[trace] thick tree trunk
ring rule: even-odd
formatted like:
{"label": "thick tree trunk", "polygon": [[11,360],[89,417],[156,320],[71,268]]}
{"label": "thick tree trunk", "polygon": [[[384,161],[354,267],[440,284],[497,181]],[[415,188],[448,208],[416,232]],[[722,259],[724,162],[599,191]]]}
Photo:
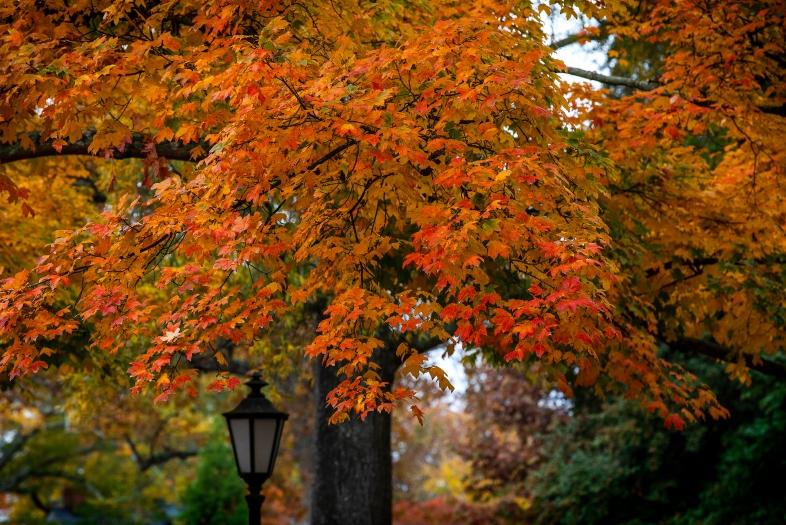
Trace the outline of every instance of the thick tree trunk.
{"label": "thick tree trunk", "polygon": [[[389,414],[372,413],[362,422],[356,418],[338,425],[328,425],[331,409],[325,406],[326,394],[340,382],[334,367],[325,368],[317,360],[315,367],[316,400],[317,406],[315,465],[315,473],[311,498],[311,525],[390,525],[392,521],[392,471],[391,448],[391,419]],[[393,351],[383,350],[374,355],[375,361],[381,366],[380,373],[382,379],[391,383],[399,363]]]}

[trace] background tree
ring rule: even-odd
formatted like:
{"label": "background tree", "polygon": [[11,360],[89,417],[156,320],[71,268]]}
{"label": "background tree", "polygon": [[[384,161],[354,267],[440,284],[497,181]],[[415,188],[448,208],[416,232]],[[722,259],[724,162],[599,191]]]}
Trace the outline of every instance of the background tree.
{"label": "background tree", "polygon": [[471,464],[467,485],[475,501],[493,506],[496,518],[522,522],[530,518],[529,510],[534,498],[529,481],[532,473],[538,472],[543,462],[549,458],[543,451],[549,432],[569,419],[571,404],[562,394],[542,382],[536,370],[522,370],[518,368],[495,369],[487,366],[472,372],[466,396],[468,419],[466,437],[459,453]]}
{"label": "background tree", "polygon": [[782,415],[785,389],[782,381],[758,375],[752,388],[729,384],[724,377],[723,368],[695,357],[688,366],[715,387],[721,399],[734,415],[731,419],[691,428],[683,432],[669,431],[654,423],[653,416],[643,413],[629,402],[619,400],[600,407],[583,407],[576,404],[574,417],[542,436],[541,453],[546,460],[526,481],[535,495],[531,518],[536,523],[780,523],[786,514],[781,497],[768,481],[784,472],[786,461],[777,445],[784,437],[784,419]]}

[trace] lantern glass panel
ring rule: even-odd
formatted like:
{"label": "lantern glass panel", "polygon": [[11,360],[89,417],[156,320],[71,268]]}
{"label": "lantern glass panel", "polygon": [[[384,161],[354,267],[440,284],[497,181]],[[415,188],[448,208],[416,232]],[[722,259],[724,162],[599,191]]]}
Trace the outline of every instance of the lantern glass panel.
{"label": "lantern glass panel", "polygon": [[248,419],[230,419],[232,438],[235,452],[237,459],[239,469],[241,473],[251,473],[250,444],[250,427]]}
{"label": "lantern glass panel", "polygon": [[254,471],[257,473],[269,473],[271,458],[276,440],[278,421],[275,419],[254,419],[254,425],[255,467]]}

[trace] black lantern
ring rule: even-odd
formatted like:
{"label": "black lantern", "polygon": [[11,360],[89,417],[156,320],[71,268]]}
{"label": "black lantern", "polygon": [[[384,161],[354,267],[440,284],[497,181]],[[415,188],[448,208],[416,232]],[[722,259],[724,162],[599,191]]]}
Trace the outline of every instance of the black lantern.
{"label": "black lantern", "polygon": [[232,410],[223,414],[227,420],[238,473],[246,482],[249,492],[246,498],[249,510],[249,525],[259,525],[261,520],[261,506],[264,499],[260,492],[262,484],[269,478],[273,470],[278,452],[284,422],[288,419],[288,414],[278,411],[264,395],[261,390],[267,383],[262,380],[260,375],[255,373],[246,384],[251,390],[250,394]]}

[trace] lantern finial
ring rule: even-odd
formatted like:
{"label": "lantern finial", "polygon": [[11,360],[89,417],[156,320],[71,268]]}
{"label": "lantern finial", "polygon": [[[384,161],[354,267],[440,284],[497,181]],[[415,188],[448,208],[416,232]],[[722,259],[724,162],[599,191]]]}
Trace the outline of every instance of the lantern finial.
{"label": "lantern finial", "polygon": [[264,397],[262,393],[261,389],[269,384],[263,380],[261,376],[258,372],[254,372],[249,380],[245,384],[250,388],[251,392],[248,397],[255,398]]}

